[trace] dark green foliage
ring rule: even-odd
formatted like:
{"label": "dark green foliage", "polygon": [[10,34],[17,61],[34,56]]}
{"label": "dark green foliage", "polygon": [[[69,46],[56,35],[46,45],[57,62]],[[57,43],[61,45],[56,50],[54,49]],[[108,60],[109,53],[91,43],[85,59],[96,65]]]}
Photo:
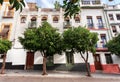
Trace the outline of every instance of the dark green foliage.
{"label": "dark green foliage", "polygon": [[90,51],[94,53],[95,51],[95,47],[97,40],[98,42],[97,34],[95,33],[88,32],[90,31],[82,27],[77,27],[79,28],[69,29],[63,33],[64,41],[64,42],[66,49],[71,50],[73,50],[75,52],[80,52],[85,53],[85,51]]}
{"label": "dark green foliage", "polygon": [[26,31],[24,33],[24,37],[19,37],[19,40],[21,44],[22,44],[24,49],[26,49],[30,51],[33,51],[34,52],[38,50],[39,43],[38,40],[38,35],[36,35],[37,29],[36,28],[34,29],[26,29]]}
{"label": "dark green foliage", "polygon": [[2,54],[6,53],[10,48],[11,50],[12,43],[10,41],[6,40],[4,40],[0,39],[0,54]]}
{"label": "dark green foliage", "polygon": [[46,54],[46,56],[53,55],[56,53],[61,53],[62,49],[61,42],[62,44],[62,40],[60,35],[57,31],[56,33],[56,29],[53,28],[49,23],[45,22],[44,21],[42,25],[39,29],[38,27],[38,32],[37,32],[39,36],[40,47],[39,48],[40,51]]}
{"label": "dark green foliage", "polygon": [[65,14],[64,15],[65,17],[70,16],[70,17],[79,13],[80,9],[79,2],[79,0],[63,0],[63,6],[62,6],[65,10]]}
{"label": "dark green foliage", "polygon": [[[21,12],[24,6],[25,8],[25,5],[24,0],[9,0],[9,2],[13,9],[14,8],[17,10],[21,9],[20,10]],[[4,1],[5,0],[0,0],[0,4],[2,5]]]}
{"label": "dark green foliage", "polygon": [[118,55],[116,56],[120,56],[120,34],[116,37],[115,37],[106,44],[106,46],[107,46],[109,51],[113,54]]}

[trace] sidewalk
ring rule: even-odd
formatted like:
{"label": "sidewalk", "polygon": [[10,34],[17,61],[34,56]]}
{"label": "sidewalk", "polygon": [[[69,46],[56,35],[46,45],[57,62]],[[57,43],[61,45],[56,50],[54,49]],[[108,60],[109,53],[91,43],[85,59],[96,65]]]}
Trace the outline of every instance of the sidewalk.
{"label": "sidewalk", "polygon": [[[70,77],[75,78],[86,78],[87,76],[86,77],[86,72],[75,72],[61,71],[48,71],[48,75],[43,76],[42,74],[41,76],[42,72],[43,71],[35,70],[6,70],[6,72],[5,70],[6,74],[0,75],[0,77],[3,76],[18,76],[29,77],[27,76],[32,77],[48,77],[63,78],[72,78]],[[95,73],[92,73],[92,78],[106,78],[106,79],[108,78],[111,79],[109,78],[114,79],[120,79],[120,74],[111,74],[99,72]]]}

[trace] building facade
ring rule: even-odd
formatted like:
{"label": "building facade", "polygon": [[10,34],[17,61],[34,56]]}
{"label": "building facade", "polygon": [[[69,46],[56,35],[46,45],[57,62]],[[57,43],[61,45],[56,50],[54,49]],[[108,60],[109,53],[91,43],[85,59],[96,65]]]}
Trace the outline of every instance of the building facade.
{"label": "building facade", "polygon": [[[90,65],[90,68],[91,72],[95,72],[96,70],[100,70],[104,72],[119,72],[119,58],[114,55],[111,55],[111,54],[108,50],[105,45],[115,34],[115,27],[111,25],[118,25],[116,29],[119,29],[119,21],[112,21],[108,20],[113,18],[108,14],[113,14],[117,13],[117,20],[119,20],[120,9],[117,10],[109,11],[109,9],[101,3],[101,0],[81,0],[80,3],[81,8],[81,12],[74,17],[70,18],[68,17],[64,18],[64,11],[62,8],[58,9],[42,8],[38,8],[36,7],[36,3],[26,3],[26,6],[21,13],[18,11],[13,10],[15,9],[11,9],[11,6],[7,3],[9,2],[4,2],[2,6],[0,6],[0,33],[1,37],[9,40],[12,41],[12,49],[7,52],[7,68],[22,69],[27,69],[28,63],[32,61],[28,59],[27,53],[26,55],[27,50],[23,49],[23,48],[18,39],[19,36],[23,36],[24,31],[28,28],[32,28],[39,27],[43,21],[47,21],[48,22],[54,27],[58,29],[60,33],[72,27],[85,26],[87,27],[84,27],[92,32],[97,32],[99,40],[96,45],[96,54],[93,54],[89,52],[89,59],[88,61]],[[83,60],[79,54],[77,53],[71,56],[65,55],[70,53],[64,53],[61,55],[56,54],[54,57],[50,57],[48,58],[53,64],[51,65],[48,60],[47,66],[48,64],[48,69],[57,70],[61,70],[80,71],[85,71],[85,64]],[[36,52],[34,56],[30,58],[34,59],[34,65],[32,65],[33,69],[42,69],[42,57],[39,52]],[[1,63],[2,61],[2,55],[0,61]]]}

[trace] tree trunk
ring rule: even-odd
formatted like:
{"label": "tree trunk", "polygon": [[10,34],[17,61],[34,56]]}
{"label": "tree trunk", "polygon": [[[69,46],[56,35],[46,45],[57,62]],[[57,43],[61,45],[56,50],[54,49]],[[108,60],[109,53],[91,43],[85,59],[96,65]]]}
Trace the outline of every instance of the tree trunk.
{"label": "tree trunk", "polygon": [[87,61],[85,61],[86,64],[87,76],[91,77],[91,73],[89,67],[89,65]]}
{"label": "tree trunk", "polygon": [[46,69],[46,63],[47,57],[45,56],[43,56],[43,71],[42,75],[48,75]]}
{"label": "tree trunk", "polygon": [[1,70],[1,72],[0,73],[3,74],[5,73],[5,66],[6,58],[6,54],[4,54],[3,59]]}

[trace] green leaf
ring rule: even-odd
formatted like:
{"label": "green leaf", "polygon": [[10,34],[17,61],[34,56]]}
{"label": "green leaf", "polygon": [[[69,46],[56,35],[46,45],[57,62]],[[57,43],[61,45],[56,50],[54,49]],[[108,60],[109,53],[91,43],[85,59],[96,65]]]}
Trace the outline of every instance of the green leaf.
{"label": "green leaf", "polygon": [[25,7],[25,4],[23,0],[20,1],[23,6]]}
{"label": "green leaf", "polygon": [[2,5],[3,4],[3,0],[0,0],[0,4]]}
{"label": "green leaf", "polygon": [[12,4],[13,4],[15,0],[9,0],[9,3]]}

